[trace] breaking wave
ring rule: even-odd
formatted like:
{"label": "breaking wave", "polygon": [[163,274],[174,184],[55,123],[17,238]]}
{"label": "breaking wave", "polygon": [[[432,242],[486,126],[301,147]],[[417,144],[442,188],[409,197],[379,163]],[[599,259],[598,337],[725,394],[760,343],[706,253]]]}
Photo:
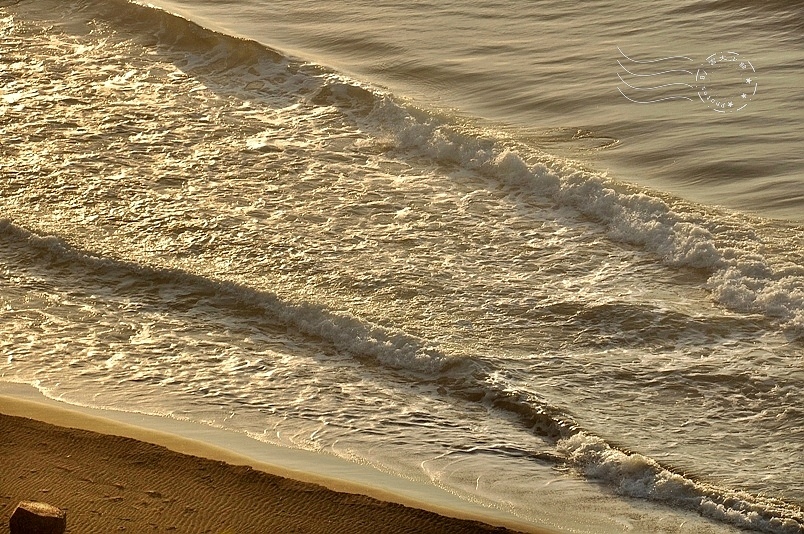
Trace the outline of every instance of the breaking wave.
{"label": "breaking wave", "polygon": [[75,248],[56,236],[39,236],[15,225],[7,220],[0,220],[0,240],[8,248],[33,257],[35,262],[43,262],[45,268],[65,268],[79,271],[78,276],[84,277],[101,275],[107,285],[113,290],[131,291],[132,278],[139,280],[135,287],[153,284],[175,286],[191,289],[190,294],[199,298],[212,296],[224,315],[234,307],[249,309],[263,316],[265,321],[294,328],[301,332],[330,344],[335,348],[361,358],[371,358],[388,367],[431,373],[435,373],[451,364],[452,359],[423,340],[405,333],[374,325],[345,314],[336,314],[313,304],[285,302],[274,294],[256,291],[232,283],[213,280],[178,270],[157,268],[106,258]]}
{"label": "breaking wave", "polygon": [[259,43],[219,33],[162,10],[120,0],[105,2],[86,0],[78,4],[77,13],[137,31],[146,42],[155,39],[162,50],[177,57],[183,69],[216,85],[218,90],[258,99],[269,99],[272,106],[305,103],[323,107],[335,107],[365,131],[385,141],[401,158],[426,158],[441,166],[456,167],[487,176],[523,193],[543,198],[560,207],[569,207],[602,224],[613,241],[636,246],[654,254],[670,267],[697,269],[708,274],[707,288],[715,302],[734,311],[768,316],[793,337],[804,336],[804,258],[788,254],[798,249],[793,238],[803,230],[799,226],[777,227],[759,220],[708,210],[656,194],[638,190],[569,161],[538,152],[534,148],[483,129],[459,125],[451,118],[403,103],[394,96],[285,55]]}

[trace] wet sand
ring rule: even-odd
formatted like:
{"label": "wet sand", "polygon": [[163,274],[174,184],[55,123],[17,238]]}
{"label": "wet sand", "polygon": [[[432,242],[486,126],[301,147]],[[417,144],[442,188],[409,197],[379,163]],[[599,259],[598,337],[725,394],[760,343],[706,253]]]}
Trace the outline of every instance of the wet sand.
{"label": "wet sand", "polygon": [[[430,532],[435,533],[516,532],[469,519],[461,519],[349,491],[334,491],[319,484],[280,476],[249,467],[203,456],[203,447],[198,448],[201,455],[179,453],[164,446],[121,436],[70,427],[71,415],[66,409],[61,427],[26,417],[0,415],[0,533],[8,531],[8,520],[18,501],[35,500],[47,502],[67,511],[69,533],[99,532],[244,533],[293,532],[326,533]],[[9,401],[0,397],[0,411],[9,412]],[[174,448],[186,449],[186,444]]]}

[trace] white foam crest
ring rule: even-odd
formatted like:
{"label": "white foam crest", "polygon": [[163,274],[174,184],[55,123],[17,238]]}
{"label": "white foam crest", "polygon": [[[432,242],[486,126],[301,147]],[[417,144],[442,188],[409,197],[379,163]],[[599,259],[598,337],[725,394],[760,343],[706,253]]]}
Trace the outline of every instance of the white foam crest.
{"label": "white foam crest", "polygon": [[800,275],[786,275],[783,269],[772,269],[762,257],[758,262],[752,257],[747,255],[733,259],[727,267],[716,272],[710,277],[709,282],[715,300],[731,308],[761,313],[781,320],[786,329],[798,338],[804,336],[804,283]]}
{"label": "white foam crest", "polygon": [[356,118],[363,128],[379,130],[378,135],[388,138],[406,153],[435,160],[438,164],[459,167],[479,172],[512,187],[542,196],[574,209],[604,225],[613,240],[641,247],[659,256],[663,262],[673,267],[705,270],[710,273],[708,287],[715,301],[737,311],[762,314],[776,319],[782,327],[795,335],[804,335],[804,276],[800,271],[753,252],[760,238],[748,236],[749,242],[727,246],[720,244],[733,238],[702,216],[677,211],[663,199],[640,192],[634,192],[603,175],[579,169],[569,162],[543,155],[525,158],[512,146],[485,137],[474,130],[464,131],[440,118],[397,104],[389,97],[378,95],[376,106],[366,121]]}
{"label": "white foam crest", "polygon": [[713,235],[700,226],[684,221],[663,200],[641,193],[618,192],[605,177],[567,167],[561,173],[563,177],[557,199],[606,224],[610,235],[614,240],[642,246],[658,254],[666,262],[674,266],[709,269],[717,267],[722,261],[721,255],[714,245]]}
{"label": "white foam crest", "polygon": [[699,268],[713,268],[722,264],[722,256],[715,246],[713,236],[701,226],[685,221],[662,200],[645,194],[618,191],[615,184],[604,176],[580,170],[568,164],[551,159],[530,164],[515,150],[495,141],[483,139],[474,132],[463,133],[435,118],[418,119],[387,98],[381,98],[373,116],[386,132],[394,135],[402,149],[422,151],[440,163],[455,164],[484,173],[509,185],[526,188],[531,192],[550,197],[606,224],[613,239],[640,245],[659,254],[670,265]]}
{"label": "white foam crest", "polygon": [[604,481],[613,486],[619,494],[656,501],[671,503],[697,512],[707,517],[743,528],[776,533],[795,534],[804,532],[804,515],[799,508],[779,500],[755,496],[744,492],[727,491],[689,479],[682,475],[667,470],[650,458],[638,454],[625,452],[611,447],[603,439],[580,432],[558,442],[557,447],[566,456],[570,463],[588,477]]}
{"label": "white foam crest", "polygon": [[458,360],[442,353],[425,340],[398,330],[376,325],[344,313],[336,313],[316,305],[305,303],[298,304],[283,301],[274,294],[257,291],[228,282],[220,282],[178,270],[157,268],[95,256],[75,248],[57,236],[39,236],[13,224],[9,221],[0,219],[0,239],[14,241],[18,247],[27,247],[43,253],[55,256],[52,260],[54,264],[63,262],[111,272],[117,270],[120,277],[141,276],[151,281],[163,280],[218,293],[224,296],[233,296],[241,303],[263,310],[266,314],[294,327],[304,333],[330,342],[336,349],[361,357],[368,357],[387,367],[431,374],[437,373]]}
{"label": "white foam crest", "polygon": [[426,341],[399,331],[367,323],[350,315],[330,312],[313,305],[288,305],[275,301],[269,307],[270,311],[290,322],[307,334],[321,337],[333,343],[337,349],[358,355],[370,356],[386,367],[411,370],[431,374],[439,372],[451,362],[451,358],[439,352],[435,347],[428,345]]}

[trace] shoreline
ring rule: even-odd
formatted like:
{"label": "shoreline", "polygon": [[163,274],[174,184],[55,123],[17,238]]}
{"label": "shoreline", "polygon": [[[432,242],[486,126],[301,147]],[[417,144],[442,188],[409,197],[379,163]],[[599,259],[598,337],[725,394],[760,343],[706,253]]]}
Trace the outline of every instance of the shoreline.
{"label": "shoreline", "polygon": [[[135,450],[179,465],[184,464],[225,473],[237,494],[237,477],[260,478],[265,485],[272,479],[304,487],[307,493],[320,495],[320,505],[348,497],[369,503],[373,512],[378,507],[392,519],[381,522],[385,532],[409,530],[411,517],[424,515],[442,526],[432,531],[469,532],[478,531],[548,533],[546,529],[529,523],[505,512],[467,502],[434,486],[430,487],[330,456],[306,451],[287,449],[257,441],[247,436],[188,422],[127,412],[108,411],[66,404],[46,397],[35,388],[26,384],[1,383],[0,391],[0,418],[2,459],[10,463],[2,471],[24,470],[17,475],[21,482],[7,477],[0,487],[0,533],[7,531],[9,516],[20,500],[41,500],[62,507],[59,502],[51,502],[58,492],[48,488],[37,488],[55,477],[65,484],[83,484],[78,474],[59,465],[64,459],[88,452],[76,449],[74,441],[86,441],[89,447],[107,450],[106,457],[118,459],[113,462],[90,462],[90,469],[113,470],[119,478],[125,478],[128,467],[116,449]],[[193,486],[193,480],[179,481],[185,473],[165,473],[165,478],[176,481],[170,491],[183,493],[181,500],[189,502],[195,497],[181,486]],[[287,531],[314,532],[317,527],[307,525],[310,514],[300,513],[298,525],[286,524]],[[51,453],[40,456],[40,447],[52,439],[62,448],[61,459]],[[326,515],[336,521],[352,521],[349,517],[336,518],[347,508],[335,505]],[[376,531],[377,525],[361,530],[361,525],[354,524],[346,532]],[[111,503],[126,502],[124,495],[104,495]],[[68,509],[68,532],[86,532],[71,522]],[[165,492],[140,488],[139,496],[160,493]],[[71,502],[68,508],[81,510],[81,502]],[[27,455],[34,455],[34,465],[27,465]],[[168,524],[165,531],[182,532],[181,527],[170,528]],[[248,516],[269,511],[250,509]],[[92,500],[96,509],[99,503],[97,494]],[[199,526],[195,525],[185,532],[194,532]],[[89,516],[80,511],[78,520]],[[252,504],[259,506],[259,499]]]}

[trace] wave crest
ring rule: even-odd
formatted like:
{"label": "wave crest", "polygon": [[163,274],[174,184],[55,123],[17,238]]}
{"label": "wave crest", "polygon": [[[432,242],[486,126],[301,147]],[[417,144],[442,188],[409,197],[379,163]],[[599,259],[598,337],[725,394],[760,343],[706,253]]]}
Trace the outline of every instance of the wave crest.
{"label": "wave crest", "polygon": [[109,284],[128,285],[125,280],[139,279],[145,282],[194,288],[193,294],[216,295],[220,307],[242,306],[265,315],[267,319],[293,327],[305,334],[328,342],[337,349],[361,358],[370,358],[387,367],[394,369],[403,369],[435,375],[456,362],[425,340],[398,330],[378,326],[343,313],[336,313],[314,304],[288,302],[271,293],[254,290],[234,283],[215,280],[176,269],[157,268],[98,256],[74,247],[58,236],[40,236],[15,225],[9,221],[0,219],[0,243],[30,255],[46,267],[53,268],[64,265],[71,269],[80,269],[88,273],[103,273]]}
{"label": "wave crest", "polygon": [[588,477],[605,481],[613,486],[618,493],[628,496],[670,503],[699,513],[704,516],[743,528],[765,532],[796,534],[804,532],[804,515],[800,509],[785,502],[753,495],[743,492],[730,492],[695,481],[666,469],[650,458],[634,453],[629,453],[613,448],[602,439],[580,432],[559,442],[558,449],[566,455],[571,465]]}
{"label": "wave crest", "polygon": [[705,212],[640,191],[633,191],[628,185],[615,182],[605,175],[580,169],[577,164],[541,153],[534,153],[532,148],[494,139],[477,130],[463,129],[437,117],[399,104],[387,96],[378,95],[374,110],[367,118],[355,117],[362,127],[392,141],[398,150],[413,157],[426,157],[441,165],[471,170],[494,179],[508,186],[573,209],[605,226],[608,236],[614,241],[640,247],[658,256],[667,265],[704,271],[709,274],[707,286],[715,302],[735,311],[762,314],[776,321],[786,331],[796,337],[804,335],[804,268],[770,255],[756,254],[755,249],[762,247],[762,237],[732,230],[719,212]]}

